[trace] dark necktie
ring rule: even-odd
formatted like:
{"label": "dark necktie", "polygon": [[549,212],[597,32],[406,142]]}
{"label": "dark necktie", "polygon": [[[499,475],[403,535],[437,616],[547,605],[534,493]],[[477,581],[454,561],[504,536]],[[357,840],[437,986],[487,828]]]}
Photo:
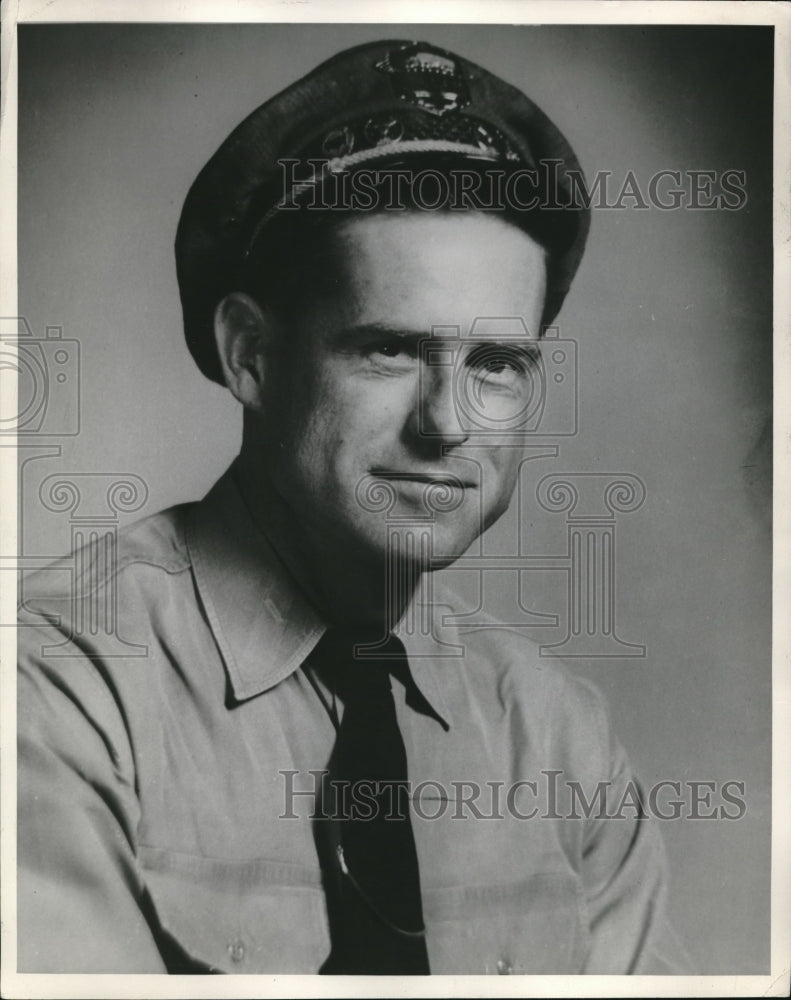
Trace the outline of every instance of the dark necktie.
{"label": "dark necktie", "polygon": [[325,635],[311,660],[330,670],[344,707],[330,769],[336,792],[339,821],[335,831],[332,863],[337,865],[337,898],[329,905],[333,951],[322,972],[338,974],[429,974],[422,913],[418,861],[409,812],[406,752],[397,721],[390,674],[408,669],[403,645],[391,636],[386,659],[366,659],[354,653],[354,647],[376,640],[370,636],[333,628]]}

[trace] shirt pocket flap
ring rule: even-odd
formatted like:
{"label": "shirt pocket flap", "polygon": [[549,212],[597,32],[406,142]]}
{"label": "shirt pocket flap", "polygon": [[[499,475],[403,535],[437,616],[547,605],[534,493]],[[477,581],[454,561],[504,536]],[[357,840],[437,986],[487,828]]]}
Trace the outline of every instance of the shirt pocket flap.
{"label": "shirt pocket flap", "polygon": [[424,893],[424,910],[432,972],[443,974],[569,974],[581,971],[589,945],[589,933],[584,894],[580,881],[572,871],[541,872],[505,883],[439,888]]}
{"label": "shirt pocket flap", "polygon": [[317,971],[331,949],[321,870],[263,859],[237,860],[213,858],[142,846],[138,854],[149,895],[164,941],[163,950],[171,972],[214,972],[247,974],[263,972],[300,973]]}

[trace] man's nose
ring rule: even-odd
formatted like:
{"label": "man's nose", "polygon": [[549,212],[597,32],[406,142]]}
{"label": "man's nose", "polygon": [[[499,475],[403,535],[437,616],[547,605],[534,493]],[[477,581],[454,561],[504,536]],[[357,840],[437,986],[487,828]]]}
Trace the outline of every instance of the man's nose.
{"label": "man's nose", "polygon": [[461,445],[468,439],[469,433],[459,418],[455,382],[452,369],[448,367],[439,367],[423,375],[421,381],[419,407],[419,434],[429,440],[449,445]]}

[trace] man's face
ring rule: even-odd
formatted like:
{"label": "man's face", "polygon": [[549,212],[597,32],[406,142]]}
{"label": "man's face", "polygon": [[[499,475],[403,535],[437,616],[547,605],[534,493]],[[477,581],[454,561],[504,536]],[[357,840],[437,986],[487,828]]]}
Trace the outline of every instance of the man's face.
{"label": "man's face", "polygon": [[[474,436],[457,403],[460,389],[497,428],[531,394],[530,343],[499,338],[503,324],[491,319],[473,324],[477,318],[522,317],[532,339],[538,336],[545,291],[544,252],[527,234],[499,218],[478,213],[428,214],[411,212],[350,218],[334,228],[332,238],[333,282],[321,281],[322,293],[313,293],[309,271],[305,274],[304,299],[284,320],[283,349],[273,352],[267,367],[264,409],[258,420],[261,460],[275,489],[284,498],[309,542],[354,556],[385,556],[388,524],[432,523],[433,566],[450,562],[505,511],[514,490],[522,451],[514,437]],[[459,340],[449,338],[439,327],[458,327]]]}

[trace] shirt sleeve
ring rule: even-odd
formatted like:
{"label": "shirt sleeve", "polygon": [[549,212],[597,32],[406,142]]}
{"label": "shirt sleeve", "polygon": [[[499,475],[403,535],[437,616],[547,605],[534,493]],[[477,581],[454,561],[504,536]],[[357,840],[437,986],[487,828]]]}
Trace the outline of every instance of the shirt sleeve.
{"label": "shirt sleeve", "polygon": [[587,822],[582,844],[582,867],[591,937],[591,945],[584,970],[585,974],[683,974],[689,972],[690,960],[668,919],[668,872],[666,855],[658,825],[660,820],[647,812],[642,804],[642,791],[631,769],[626,753],[612,733],[607,712],[598,691],[590,685],[589,690],[596,701],[601,740],[608,763],[604,810],[596,808]]}
{"label": "shirt sleeve", "polygon": [[147,898],[133,848],[140,811],[135,789],[134,764],[123,715],[100,664],[82,655],[73,645],[60,648],[60,658],[41,657],[42,643],[52,642],[52,631],[28,626],[19,629],[18,714],[18,967],[20,972],[98,973],[167,972],[146,916]]}

